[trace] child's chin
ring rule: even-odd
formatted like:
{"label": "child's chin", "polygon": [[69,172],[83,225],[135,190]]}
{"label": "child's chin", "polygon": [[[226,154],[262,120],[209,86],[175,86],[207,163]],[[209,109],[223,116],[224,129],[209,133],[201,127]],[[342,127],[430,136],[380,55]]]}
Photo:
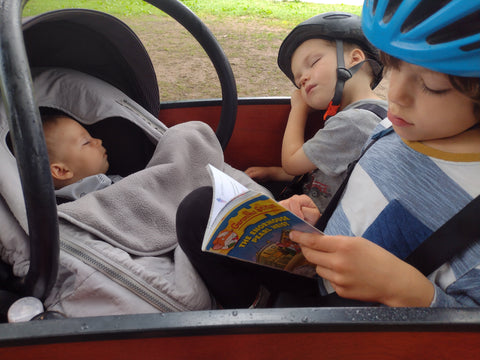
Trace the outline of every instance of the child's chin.
{"label": "child's chin", "polygon": [[419,139],[418,136],[416,136],[410,132],[405,129],[404,127],[400,127],[393,125],[392,126],[394,130],[403,140],[412,141],[419,141],[423,139]]}

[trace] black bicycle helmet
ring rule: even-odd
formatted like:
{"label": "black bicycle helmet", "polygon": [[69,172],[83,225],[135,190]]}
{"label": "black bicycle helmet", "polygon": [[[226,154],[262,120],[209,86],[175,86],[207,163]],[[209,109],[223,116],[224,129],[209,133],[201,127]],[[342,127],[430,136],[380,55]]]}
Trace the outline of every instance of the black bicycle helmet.
{"label": "black bicycle helmet", "polygon": [[382,79],[383,73],[383,68],[379,56],[379,52],[367,39],[363,33],[361,26],[361,18],[353,14],[342,12],[329,12],[317,15],[301,23],[294,28],[284,40],[280,47],[277,62],[279,67],[292,82],[296,86],[291,68],[291,60],[294,52],[305,41],[316,38],[335,41],[337,50],[337,82],[335,90],[335,94],[327,110],[325,118],[334,115],[337,111],[341,102],[344,84],[361,66],[363,62],[349,69],[345,68],[343,53],[343,43],[344,41],[358,45],[364,52],[373,70],[374,78],[371,84],[371,88],[374,89]]}
{"label": "black bicycle helmet", "polygon": [[307,40],[317,38],[329,40],[340,40],[356,44],[361,47],[365,53],[367,58],[376,62],[378,66],[373,66],[375,79],[372,84],[372,88],[375,88],[382,79],[382,67],[379,56],[379,52],[367,39],[363,33],[361,26],[361,18],[353,14],[342,12],[329,12],[317,15],[301,23],[294,28],[284,40],[280,47],[277,61],[280,68],[291,81],[295,84],[293,74],[291,70],[291,59],[294,52],[301,44]]}

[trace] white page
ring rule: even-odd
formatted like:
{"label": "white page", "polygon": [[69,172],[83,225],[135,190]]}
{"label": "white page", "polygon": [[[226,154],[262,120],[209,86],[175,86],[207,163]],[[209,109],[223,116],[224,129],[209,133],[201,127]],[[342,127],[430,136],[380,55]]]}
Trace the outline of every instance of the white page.
{"label": "white page", "polygon": [[[211,220],[215,219],[222,208],[227,203],[231,200],[239,195],[244,193],[248,191],[248,189],[237,181],[231,177],[216,168],[208,163],[207,168],[210,173],[212,177],[213,183],[213,196],[212,207],[210,215]],[[209,220],[209,225],[211,223]]]}

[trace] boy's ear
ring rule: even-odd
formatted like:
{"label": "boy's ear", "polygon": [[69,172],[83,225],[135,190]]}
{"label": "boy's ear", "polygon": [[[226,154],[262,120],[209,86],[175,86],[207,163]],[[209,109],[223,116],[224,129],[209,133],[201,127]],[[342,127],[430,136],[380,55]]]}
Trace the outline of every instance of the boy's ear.
{"label": "boy's ear", "polygon": [[361,62],[366,60],[366,58],[365,54],[362,50],[358,48],[354,48],[349,54],[350,66],[353,66]]}
{"label": "boy's ear", "polygon": [[73,173],[65,164],[61,163],[52,163],[50,166],[51,174],[54,179],[59,180],[67,180],[71,179],[74,175]]}

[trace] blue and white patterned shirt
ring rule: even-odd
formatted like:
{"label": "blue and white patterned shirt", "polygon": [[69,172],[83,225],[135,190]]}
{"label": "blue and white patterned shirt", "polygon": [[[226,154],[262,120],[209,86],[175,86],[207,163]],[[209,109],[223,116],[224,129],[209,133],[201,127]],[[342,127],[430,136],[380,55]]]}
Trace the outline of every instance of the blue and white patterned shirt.
{"label": "blue and white patterned shirt", "polygon": [[[381,246],[403,260],[431,234],[480,194],[480,154],[454,154],[436,150],[419,143],[402,140],[396,133],[392,131],[381,137],[363,156],[353,171],[342,198],[326,227],[325,233],[355,236],[361,236]],[[480,306],[480,241],[432,273],[428,278],[435,284],[435,296],[431,306]],[[374,134],[391,126],[389,120],[385,118],[376,129]],[[326,281],[325,288],[330,288]]]}

